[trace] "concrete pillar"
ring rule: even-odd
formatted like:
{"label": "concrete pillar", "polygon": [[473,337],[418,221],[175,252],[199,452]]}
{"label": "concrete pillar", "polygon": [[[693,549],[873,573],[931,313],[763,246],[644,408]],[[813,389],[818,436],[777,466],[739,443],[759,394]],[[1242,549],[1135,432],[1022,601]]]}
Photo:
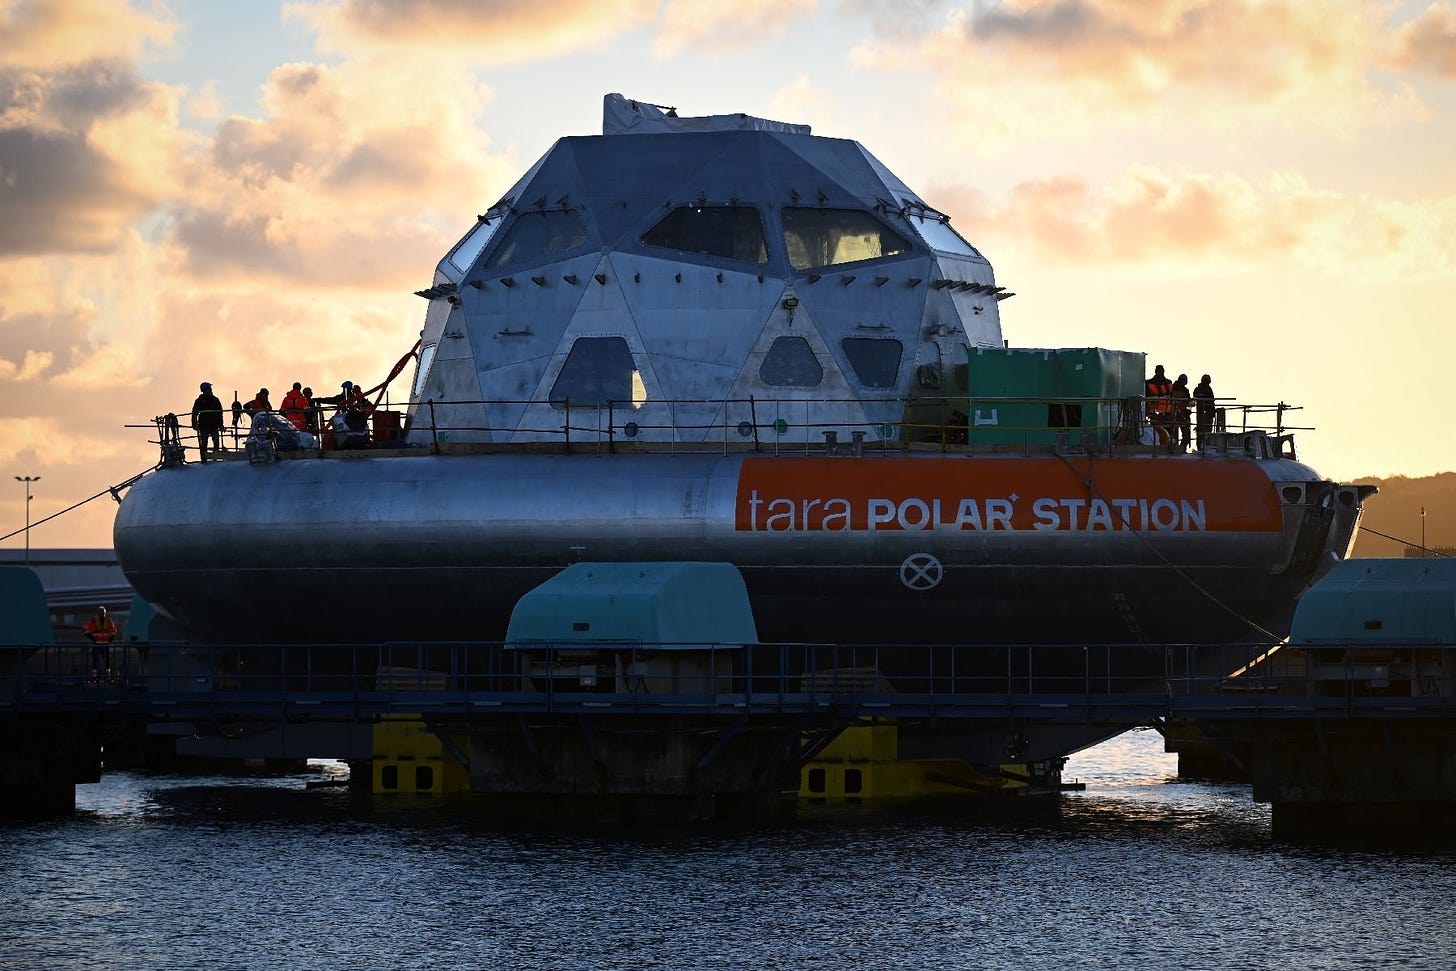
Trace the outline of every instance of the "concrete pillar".
{"label": "concrete pillar", "polygon": [[1348,721],[1268,727],[1253,739],[1253,799],[1272,804],[1274,832],[1282,836],[1326,836],[1380,839],[1423,839],[1434,835],[1425,828],[1456,822],[1456,725],[1437,719]]}

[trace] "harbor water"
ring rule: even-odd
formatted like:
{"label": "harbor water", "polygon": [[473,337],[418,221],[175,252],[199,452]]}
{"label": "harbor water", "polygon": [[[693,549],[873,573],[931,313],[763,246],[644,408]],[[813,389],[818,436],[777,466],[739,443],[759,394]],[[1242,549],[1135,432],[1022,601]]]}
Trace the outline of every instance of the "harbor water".
{"label": "harbor water", "polygon": [[1450,969],[1456,957],[1456,853],[1449,848],[1281,842],[1271,837],[1268,807],[1253,804],[1246,786],[1175,781],[1176,762],[1153,732],[1133,732],[1072,757],[1065,775],[1088,786],[1053,803],[874,813],[824,807],[781,826],[633,830],[494,827],[480,822],[466,801],[370,796],[338,787],[308,786],[346,770],[326,763],[303,773],[263,778],[149,776],[109,771],[99,784],[80,786],[73,818],[0,826],[0,968],[847,968],[1111,968]]}

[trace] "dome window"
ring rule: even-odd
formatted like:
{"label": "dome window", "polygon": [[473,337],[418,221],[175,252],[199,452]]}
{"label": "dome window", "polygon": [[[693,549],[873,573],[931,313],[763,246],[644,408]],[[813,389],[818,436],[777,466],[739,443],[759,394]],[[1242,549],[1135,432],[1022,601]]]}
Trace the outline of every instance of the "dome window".
{"label": "dome window", "polygon": [[776,338],[764,358],[759,370],[760,379],[767,385],[774,387],[790,387],[811,388],[819,386],[823,378],[823,369],[809,344],[804,338],[795,336],[781,336]]}
{"label": "dome window", "polygon": [[785,207],[782,212],[784,239],[790,263],[796,270],[858,262],[911,252],[911,244],[867,211],[797,207]]}
{"label": "dome window", "polygon": [[519,213],[485,264],[490,269],[512,264],[547,262],[559,254],[584,245],[587,239],[587,229],[581,217],[574,209],[557,210],[530,210]]}
{"label": "dome window", "polygon": [[692,205],[676,207],[641,238],[644,245],[756,264],[767,263],[766,242],[759,213],[754,208],[747,206],[723,206]]}
{"label": "dome window", "polygon": [[903,345],[899,340],[876,338],[844,338],[841,343],[844,353],[861,384],[866,388],[879,389],[891,388],[895,386],[903,353]]}
{"label": "dome window", "polygon": [[583,337],[575,339],[550,393],[550,403],[555,408],[564,409],[569,399],[571,407],[605,407],[609,404],[615,409],[636,409],[646,402],[645,387],[627,341],[621,337]]}

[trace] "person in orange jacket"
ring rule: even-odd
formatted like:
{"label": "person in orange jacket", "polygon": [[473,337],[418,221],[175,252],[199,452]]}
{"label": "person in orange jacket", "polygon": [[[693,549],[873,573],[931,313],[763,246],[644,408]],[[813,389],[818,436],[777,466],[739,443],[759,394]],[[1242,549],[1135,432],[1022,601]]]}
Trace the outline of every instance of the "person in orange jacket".
{"label": "person in orange jacket", "polygon": [[310,402],[303,392],[301,382],[294,382],[292,389],[285,396],[281,405],[281,413],[299,430],[308,430],[308,411],[311,406]]}
{"label": "person in orange jacket", "polygon": [[109,617],[105,605],[99,605],[95,615],[82,627],[82,632],[92,643],[92,677],[110,677],[110,655],[109,646],[119,632],[117,626]]}

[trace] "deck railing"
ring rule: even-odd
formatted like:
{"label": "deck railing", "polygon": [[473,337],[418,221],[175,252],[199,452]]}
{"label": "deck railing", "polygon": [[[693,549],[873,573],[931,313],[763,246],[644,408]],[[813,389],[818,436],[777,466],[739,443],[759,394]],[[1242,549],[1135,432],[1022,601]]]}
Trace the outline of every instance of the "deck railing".
{"label": "deck railing", "polygon": [[[459,445],[536,449],[546,446],[597,451],[744,451],[797,454],[936,449],[947,452],[1082,452],[1163,454],[1178,451],[1179,420],[1151,422],[1146,398],[947,396],[686,399],[590,402],[512,399],[419,402],[407,415],[383,407],[370,416],[368,436],[350,444],[379,449],[425,447],[438,452]],[[1256,457],[1295,457],[1291,432],[1310,430],[1289,424],[1288,416],[1299,408],[1286,404],[1249,404],[1220,398],[1207,428],[1202,430],[1189,408],[1190,449]],[[197,435],[173,413],[153,420],[164,455],[171,449],[174,462],[197,445]],[[250,429],[240,426],[223,429],[232,453],[239,454]],[[311,456],[343,446],[325,430],[321,449],[301,452]],[[493,424],[488,417],[505,409],[512,414],[511,424]]]}

